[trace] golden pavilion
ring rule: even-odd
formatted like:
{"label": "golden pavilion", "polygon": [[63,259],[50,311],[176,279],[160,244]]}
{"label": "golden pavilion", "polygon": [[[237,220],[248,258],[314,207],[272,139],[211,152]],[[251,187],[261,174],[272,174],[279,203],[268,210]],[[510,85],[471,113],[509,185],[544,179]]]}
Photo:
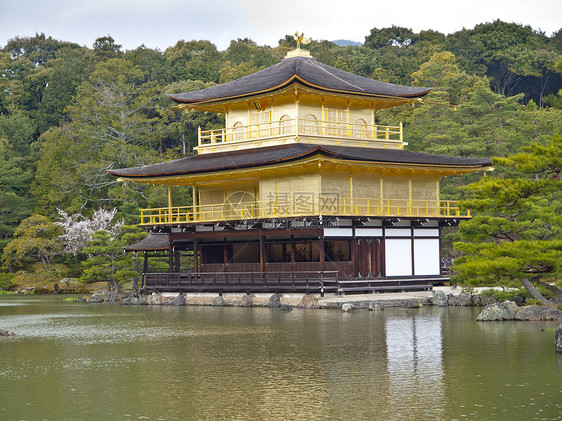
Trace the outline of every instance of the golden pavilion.
{"label": "golden pavilion", "polygon": [[[415,289],[431,289],[432,284],[448,279],[442,274],[440,228],[470,217],[469,211],[461,211],[455,202],[440,200],[439,187],[441,177],[482,171],[490,167],[491,159],[456,157],[406,151],[402,125],[384,126],[374,124],[376,110],[420,102],[431,89],[410,87],[382,82],[345,72],[316,61],[307,51],[297,48],[278,64],[237,80],[198,91],[169,95],[179,108],[224,114],[224,129],[199,131],[196,155],[158,164],[108,171],[123,181],[167,185],[169,198],[167,207],[141,210],[141,225],[152,232],[148,239],[128,249],[138,251],[167,250],[169,269],[166,273],[150,273],[145,263],[145,289],[155,291],[212,292],[279,292],[336,293]],[[173,186],[191,190],[193,202],[190,206],[175,206],[172,191]],[[187,256],[190,260],[188,267],[181,267]]]}

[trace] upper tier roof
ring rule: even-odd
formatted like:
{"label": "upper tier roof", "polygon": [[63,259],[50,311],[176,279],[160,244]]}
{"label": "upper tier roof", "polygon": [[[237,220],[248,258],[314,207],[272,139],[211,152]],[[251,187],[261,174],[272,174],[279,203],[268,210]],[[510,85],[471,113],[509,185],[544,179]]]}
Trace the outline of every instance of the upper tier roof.
{"label": "upper tier roof", "polygon": [[354,94],[369,97],[382,97],[417,98],[425,95],[433,88],[417,88],[383,82],[346,72],[321,63],[312,58],[304,57],[284,58],[280,63],[247,76],[224,84],[193,92],[167,95],[169,98],[178,103],[192,104],[238,98],[269,92],[283,88],[294,82],[322,91]]}
{"label": "upper tier roof", "polygon": [[338,146],[323,146],[295,143],[293,144],[254,149],[208,154],[200,154],[167,162],[131,168],[108,170],[110,174],[132,179],[153,178],[186,175],[191,175],[219,171],[229,171],[246,168],[260,167],[294,161],[311,157],[317,155],[322,155],[326,157],[351,161],[359,161],[386,164],[390,163],[429,166],[446,166],[460,169],[470,167],[485,168],[491,166],[491,160],[487,158],[471,158],[429,154],[410,151],[386,149],[372,149]]}

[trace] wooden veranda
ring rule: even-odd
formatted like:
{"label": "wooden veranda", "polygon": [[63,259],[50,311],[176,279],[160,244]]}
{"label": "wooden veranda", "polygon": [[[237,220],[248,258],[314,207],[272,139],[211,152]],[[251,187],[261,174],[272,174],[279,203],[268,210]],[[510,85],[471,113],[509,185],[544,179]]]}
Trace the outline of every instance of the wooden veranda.
{"label": "wooden veranda", "polygon": [[326,293],[346,294],[352,293],[402,292],[416,290],[432,290],[435,283],[441,283],[449,280],[441,277],[424,278],[384,279],[340,279],[338,271],[307,271],[303,272],[239,272],[169,273],[145,273],[142,291],[147,293],[158,292],[197,293],[205,292],[226,293],[279,293],[288,292],[317,293],[322,296]]}

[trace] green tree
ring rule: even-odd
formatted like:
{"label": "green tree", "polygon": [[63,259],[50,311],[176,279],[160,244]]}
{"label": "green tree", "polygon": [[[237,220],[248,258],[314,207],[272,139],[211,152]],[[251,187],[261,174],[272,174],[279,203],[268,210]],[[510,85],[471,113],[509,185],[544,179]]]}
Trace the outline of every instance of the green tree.
{"label": "green tree", "polygon": [[142,194],[150,187],[146,186],[123,186],[105,172],[110,169],[153,163],[158,159],[155,150],[160,144],[163,129],[162,120],[155,107],[159,92],[155,84],[146,82],[143,72],[124,59],[113,58],[99,64],[86,82],[79,87],[74,103],[67,109],[71,121],[44,134],[40,139],[40,157],[37,163],[37,171],[33,189],[41,213],[54,214],[56,206],[74,214],[84,208],[101,208],[105,203],[113,201],[112,206],[118,206],[124,200],[147,204]]}
{"label": "green tree", "polygon": [[245,63],[251,67],[262,68],[274,65],[277,61],[273,55],[271,49],[267,47],[258,46],[255,42],[247,38],[230,41],[232,42],[224,53],[224,59],[235,66]]}
{"label": "green tree", "polygon": [[365,37],[364,46],[368,48],[377,49],[383,48],[387,46],[403,47],[406,48],[418,41],[418,36],[409,28],[392,25],[393,27],[380,29],[376,28],[371,29],[370,34]]}
{"label": "green tree", "polygon": [[524,108],[521,102],[524,94],[508,97],[492,92],[486,82],[481,80],[476,83],[468,96],[468,100],[459,108],[459,118],[466,129],[469,137],[473,139],[481,139],[483,147],[479,154],[499,156],[508,156],[519,151],[523,143],[523,139],[518,136],[516,131],[518,115]]}
{"label": "green tree", "polygon": [[366,77],[371,77],[378,67],[379,61],[378,57],[379,53],[375,50],[354,46],[350,46],[343,48],[338,48],[331,52],[331,53],[335,59],[334,67],[356,74]]}
{"label": "green tree", "polygon": [[455,248],[464,254],[454,261],[455,281],[473,286],[480,285],[511,285],[515,282],[521,282],[534,298],[541,298],[529,282],[528,277],[535,281],[560,278],[560,263],[562,259],[562,192],[560,182],[560,173],[562,169],[562,136],[557,136],[545,143],[533,143],[523,148],[523,152],[508,158],[498,158],[494,160],[495,165],[517,169],[519,175],[511,177],[486,177],[467,187],[473,198],[464,202],[463,206],[479,213],[471,220],[461,223],[459,229],[461,241],[455,244]]}
{"label": "green tree", "polygon": [[164,83],[168,77],[169,69],[166,65],[166,61],[161,51],[157,49],[151,49],[144,46],[144,44],[134,50],[130,50],[125,53],[124,58],[129,61],[135,66],[142,70],[145,76],[145,82],[153,82]]}
{"label": "green tree", "polygon": [[177,42],[175,46],[167,48],[164,52],[164,56],[167,61],[170,68],[170,82],[182,80],[198,80],[217,83],[219,80],[219,70],[222,66],[222,56],[217,50],[216,46],[209,41],[186,41],[182,40]]}
{"label": "green tree", "polygon": [[[180,148],[183,154],[191,154],[198,141],[198,126],[203,130],[219,129],[224,127],[224,118],[220,114],[200,112],[202,111],[184,110],[170,107],[170,100],[163,94],[159,100],[158,105],[161,115],[165,121],[166,133],[166,137],[161,137],[162,146],[159,150],[162,152],[166,149]],[[162,90],[165,94],[183,93],[206,88],[216,85],[211,82],[194,81],[189,80],[171,83]]]}
{"label": "green tree", "polygon": [[11,272],[14,266],[23,264],[26,257],[30,257],[43,263],[44,270],[48,271],[52,261],[55,256],[62,254],[63,250],[63,245],[59,238],[62,233],[62,228],[54,223],[47,217],[35,214],[22,221],[15,231],[13,240],[4,248],[2,260]]}
{"label": "green tree", "polygon": [[393,26],[389,28],[378,29],[374,27],[365,39],[364,49],[373,50],[378,53],[377,64],[372,74],[373,78],[381,78],[389,82],[407,85],[411,84],[411,76],[423,63],[428,61],[434,53],[443,52],[445,35],[435,31],[422,31],[418,34],[407,28]]}
{"label": "green tree", "polygon": [[[482,119],[490,120],[492,108],[483,110],[479,115],[468,114],[476,104],[480,104],[481,97],[475,97],[476,90],[481,89],[488,93],[492,93],[487,86],[487,79],[469,75],[460,68],[453,54],[447,51],[434,53],[429,60],[421,65],[418,71],[412,73],[413,85],[430,87],[434,88],[423,100],[421,104],[410,107],[404,107],[376,113],[379,121],[394,125],[398,121],[403,121],[410,150],[431,153],[458,156],[489,156],[492,148],[484,130],[489,130],[488,126],[481,124]],[[441,184],[441,194],[447,199],[460,199],[462,192],[460,186],[477,179],[480,175],[465,175],[454,177],[447,177]],[[505,119],[512,121],[511,114],[499,113]]]}
{"label": "green tree", "polygon": [[21,110],[15,110],[8,114],[0,115],[0,137],[8,140],[11,145],[14,155],[20,157],[27,156],[30,152],[30,145],[35,139],[36,127],[32,120]]}
{"label": "green tree", "polygon": [[219,72],[220,76],[219,83],[225,83],[255,73],[262,69],[252,65],[250,62],[243,62],[239,64],[234,64],[227,60],[223,65]]}
{"label": "green tree", "polygon": [[29,186],[32,176],[27,164],[24,158],[14,156],[11,145],[4,139],[0,138],[0,251],[2,250],[22,220],[30,215],[31,205],[32,201],[29,195]]}
{"label": "green tree", "polygon": [[137,226],[123,226],[121,234],[114,238],[109,232],[101,230],[93,234],[92,239],[87,247],[82,251],[90,257],[83,263],[84,269],[84,273],[81,279],[85,282],[107,281],[110,286],[110,289],[119,292],[123,282],[137,280],[140,275],[135,269],[135,264],[133,256],[129,255],[124,252],[123,247],[134,243],[145,237],[148,233],[142,232]]}
{"label": "green tree", "polygon": [[120,58],[123,56],[122,45],[116,43],[113,37],[107,35],[96,39],[92,47],[92,49],[88,57],[91,60],[95,63],[101,62],[116,58]]}
{"label": "green tree", "polygon": [[480,79],[468,75],[458,67],[454,55],[449,52],[433,53],[430,60],[420,66],[420,69],[412,74],[413,84],[417,86],[424,86],[433,88],[429,95],[424,99],[428,104],[411,109],[411,120],[408,126],[409,134],[420,140],[414,143],[413,148],[418,150],[422,149],[427,152],[468,156],[485,152],[471,142],[480,142],[479,138],[473,139],[469,138],[464,122],[460,121],[455,107],[468,101],[470,93]]}
{"label": "green tree", "polygon": [[35,67],[44,65],[49,61],[56,58],[58,51],[63,48],[73,48],[80,49],[81,47],[77,44],[53,39],[51,36],[47,37],[44,33],[38,34],[32,37],[21,37],[17,36],[9,40],[3,50],[9,53],[12,59],[25,58],[31,61]]}
{"label": "green tree", "polygon": [[464,29],[448,36],[445,44],[447,49],[455,54],[464,68],[470,73],[487,76],[490,80],[492,89],[495,93],[510,96],[520,93],[525,93],[537,103],[542,105],[542,97],[553,92],[560,83],[559,79],[553,77],[550,64],[556,55],[553,45],[545,34],[534,30],[531,27],[497,20],[493,22],[477,25],[472,29]]}
{"label": "green tree", "polygon": [[51,126],[59,123],[65,108],[74,94],[79,83],[83,80],[85,71],[83,57],[86,50],[76,44],[56,40],[41,34],[34,37],[16,38],[9,41],[0,57],[0,90],[5,96],[0,95],[0,111],[19,109],[25,112],[32,119],[41,132],[45,131]]}
{"label": "green tree", "polygon": [[84,82],[92,71],[94,66],[86,60],[85,56],[87,51],[85,48],[63,48],[58,51],[55,59],[48,62],[44,70],[47,83],[42,92],[41,101],[37,103],[37,110],[31,114],[37,123],[40,134],[44,132],[49,128],[61,124],[68,115],[66,109],[72,102],[77,92],[78,87]]}

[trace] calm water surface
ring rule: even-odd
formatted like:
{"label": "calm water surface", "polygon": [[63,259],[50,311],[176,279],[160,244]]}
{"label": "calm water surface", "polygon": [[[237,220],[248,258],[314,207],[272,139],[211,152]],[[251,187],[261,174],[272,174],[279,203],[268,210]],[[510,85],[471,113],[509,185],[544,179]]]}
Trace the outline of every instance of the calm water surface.
{"label": "calm water surface", "polygon": [[333,310],[295,310],[291,312],[262,308],[169,307],[66,303],[58,296],[40,297],[0,296],[0,328],[13,330],[18,336],[0,339],[0,420],[135,420],[247,420],[260,419],[315,420],[362,419],[370,420],[467,419],[527,420],[562,419],[562,355],[554,354],[554,322],[474,322],[478,309],[456,308],[387,309],[376,313],[361,310],[349,315]]}

